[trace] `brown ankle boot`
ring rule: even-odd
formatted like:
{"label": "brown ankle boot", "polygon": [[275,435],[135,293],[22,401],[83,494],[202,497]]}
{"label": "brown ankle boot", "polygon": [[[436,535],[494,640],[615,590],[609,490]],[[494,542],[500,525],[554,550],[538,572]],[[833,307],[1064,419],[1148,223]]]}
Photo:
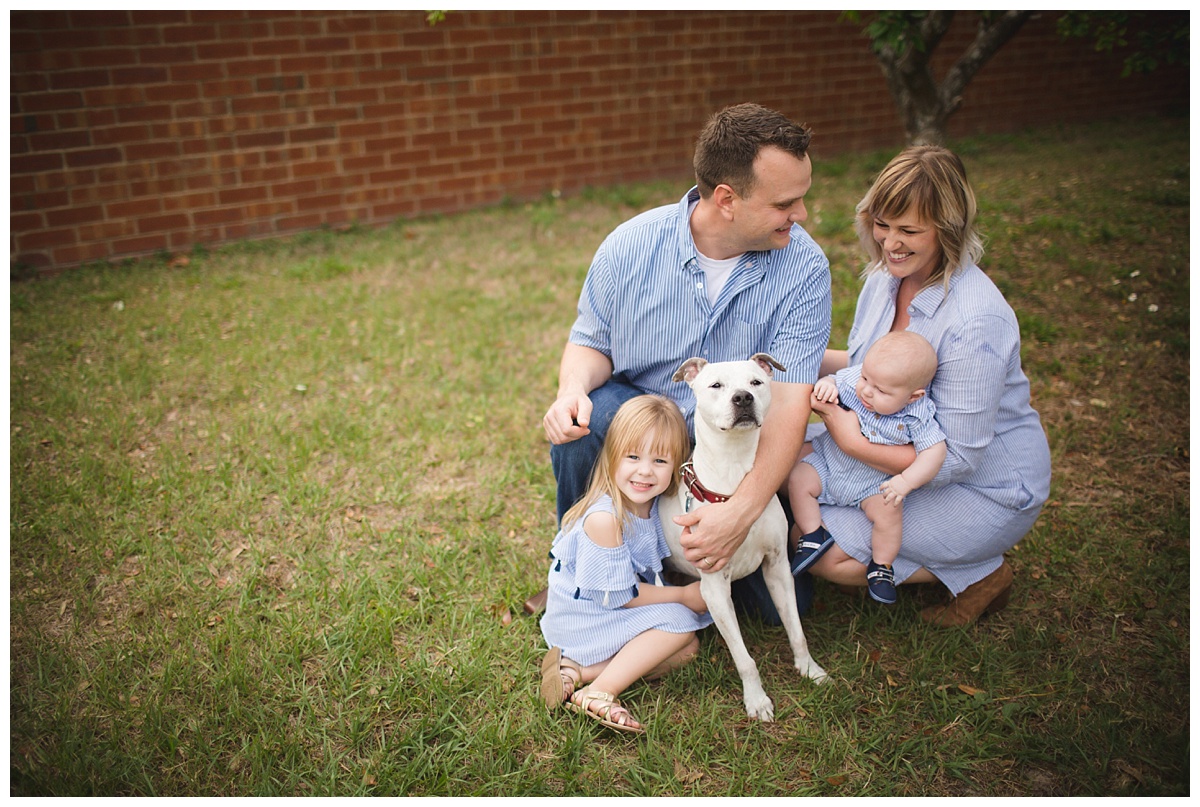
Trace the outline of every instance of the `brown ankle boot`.
{"label": "brown ankle boot", "polygon": [[998,569],[983,579],[970,586],[947,604],[928,607],[921,611],[921,617],[926,623],[942,627],[963,626],[970,624],[986,613],[994,613],[1004,608],[1008,603],[1011,593],[1014,575],[1010,565],[1005,560]]}

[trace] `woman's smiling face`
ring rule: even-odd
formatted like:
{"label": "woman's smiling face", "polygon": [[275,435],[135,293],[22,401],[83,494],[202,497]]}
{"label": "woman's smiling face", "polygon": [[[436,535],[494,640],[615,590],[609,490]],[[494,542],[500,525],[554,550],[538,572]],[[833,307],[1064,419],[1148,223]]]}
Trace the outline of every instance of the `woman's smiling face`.
{"label": "woman's smiling face", "polygon": [[911,209],[900,216],[891,217],[875,216],[873,222],[873,237],[881,247],[883,259],[889,272],[896,278],[914,278],[918,284],[924,285],[942,262],[942,251],[939,243],[936,229]]}

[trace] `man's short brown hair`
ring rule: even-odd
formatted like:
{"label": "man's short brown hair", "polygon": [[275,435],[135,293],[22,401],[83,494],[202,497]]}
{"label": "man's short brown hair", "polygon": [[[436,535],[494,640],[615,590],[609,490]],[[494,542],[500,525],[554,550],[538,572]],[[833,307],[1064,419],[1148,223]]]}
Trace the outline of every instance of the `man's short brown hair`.
{"label": "man's short brown hair", "polygon": [[702,196],[708,198],[719,184],[727,184],[742,198],[751,195],[755,184],[754,162],[762,148],[769,146],[777,147],[799,159],[806,158],[812,131],[805,125],[797,124],[782,114],[756,104],[747,103],[728,107],[712,115],[698,136],[694,156],[694,167],[697,185]]}

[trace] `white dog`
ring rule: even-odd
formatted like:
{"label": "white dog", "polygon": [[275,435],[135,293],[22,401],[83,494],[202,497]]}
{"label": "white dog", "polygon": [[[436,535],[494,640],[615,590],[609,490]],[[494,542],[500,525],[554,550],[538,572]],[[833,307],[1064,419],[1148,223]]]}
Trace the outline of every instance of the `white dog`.
{"label": "white dog", "polygon": [[672,379],[689,383],[697,400],[695,423],[696,447],[691,461],[684,466],[684,482],[676,497],[664,497],[659,504],[660,516],[672,554],[667,563],[682,573],[700,578],[702,595],[730,651],[743,683],[744,702],[749,715],[765,722],[773,721],[773,705],[762,686],[760,674],[742,639],[730,593],[731,581],[747,576],[762,565],[765,582],[788,635],[796,670],[820,683],[827,674],[811,657],[799,618],[793,580],[788,563],[786,517],[778,499],[773,499],[734,556],[721,570],[711,573],[686,561],[680,541],[682,529],[672,518],[708,503],[726,500],[736,489],[754,462],[761,426],[770,402],[772,368],[786,369],[768,354],[760,353],[745,361],[709,363],[699,357],[685,360]]}

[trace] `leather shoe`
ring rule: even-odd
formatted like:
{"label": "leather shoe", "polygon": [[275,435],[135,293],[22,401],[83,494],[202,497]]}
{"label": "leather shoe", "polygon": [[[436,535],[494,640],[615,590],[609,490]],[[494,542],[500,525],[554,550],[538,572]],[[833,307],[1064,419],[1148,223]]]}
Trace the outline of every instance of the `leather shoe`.
{"label": "leather shoe", "polygon": [[986,577],[967,588],[945,605],[936,605],[921,610],[921,619],[929,624],[942,627],[964,626],[973,622],[983,615],[1001,610],[1008,604],[1011,593],[1014,576],[1011,566],[1004,560],[998,569]]}
{"label": "leather shoe", "polygon": [[548,596],[548,589],[543,589],[525,601],[523,605],[523,609],[525,613],[532,616],[538,614],[545,608]]}

